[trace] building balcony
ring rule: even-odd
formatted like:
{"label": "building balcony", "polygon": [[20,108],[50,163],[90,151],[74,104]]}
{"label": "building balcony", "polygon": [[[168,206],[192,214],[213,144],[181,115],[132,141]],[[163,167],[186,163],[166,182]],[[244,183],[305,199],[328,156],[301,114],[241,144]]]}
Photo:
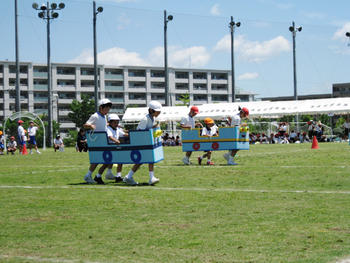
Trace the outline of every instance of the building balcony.
{"label": "building balcony", "polygon": [[124,98],[107,98],[113,103],[124,103]]}
{"label": "building balcony", "polygon": [[48,89],[48,85],[46,84],[34,84],[33,87],[34,90],[38,90],[42,91],[43,90],[47,91]]}
{"label": "building balcony", "polygon": [[124,78],[123,74],[111,74],[105,73],[105,79],[112,80],[123,80]]}
{"label": "building balcony", "polygon": [[207,83],[207,79],[193,79],[193,83],[195,83],[198,84],[196,83],[201,84],[206,84]]}
{"label": "building balcony", "polygon": [[105,86],[105,91],[124,91],[124,86]]}
{"label": "building balcony", "polygon": [[48,98],[46,97],[34,97],[34,103],[48,103]]}
{"label": "building balcony", "polygon": [[35,109],[34,112],[34,114],[39,115],[45,115],[43,114],[48,115],[48,109]]}
{"label": "building balcony", "polygon": [[228,84],[228,80],[226,79],[211,79],[211,83],[214,84]]}
{"label": "building balcony", "polygon": [[211,93],[214,94],[227,94],[228,92],[228,90],[226,89],[213,89],[215,90],[211,89]]}
{"label": "building balcony", "polygon": [[68,116],[68,114],[72,111],[68,110],[60,110],[59,108],[59,114],[58,112],[59,116]]}
{"label": "building balcony", "polygon": [[58,101],[59,104],[71,104],[73,101],[73,99],[63,98],[59,98]]}
{"label": "building balcony", "polygon": [[33,77],[36,78],[46,78],[47,80],[48,74],[47,72],[33,72]]}

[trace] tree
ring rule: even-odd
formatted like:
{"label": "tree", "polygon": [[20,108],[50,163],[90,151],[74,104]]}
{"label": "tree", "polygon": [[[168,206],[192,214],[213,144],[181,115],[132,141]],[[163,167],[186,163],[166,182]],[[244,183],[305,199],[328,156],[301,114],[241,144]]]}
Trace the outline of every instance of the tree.
{"label": "tree", "polygon": [[80,103],[78,100],[74,99],[70,106],[71,112],[68,113],[68,118],[74,123],[75,123],[77,128],[81,128],[83,125],[95,111],[95,102],[86,95],[82,95],[82,100]]}
{"label": "tree", "polygon": [[182,103],[183,104],[176,104],[176,106],[189,106],[190,102],[190,98],[189,94],[182,94],[179,99]]}

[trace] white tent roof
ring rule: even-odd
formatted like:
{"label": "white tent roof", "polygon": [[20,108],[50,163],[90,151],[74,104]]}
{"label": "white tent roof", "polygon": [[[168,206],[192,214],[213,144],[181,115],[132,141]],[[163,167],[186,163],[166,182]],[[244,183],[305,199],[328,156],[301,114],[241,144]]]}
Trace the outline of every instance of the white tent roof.
{"label": "white tent roof", "polygon": [[[306,114],[326,114],[330,113],[337,114],[346,114],[350,113],[350,97],[344,98],[321,99],[292,101],[279,101],[275,102],[267,101],[245,102],[237,103],[223,103],[205,104],[198,106],[200,113],[196,116],[200,118],[210,117],[217,119],[223,118],[229,116],[238,112],[238,107],[247,107],[249,110],[251,118],[260,117],[277,118],[285,115]],[[183,106],[174,106],[172,107],[163,107],[162,111],[157,119],[160,121],[178,121],[189,112],[189,107]],[[142,108],[128,108],[123,117],[123,122],[137,122],[149,112],[147,106]]]}

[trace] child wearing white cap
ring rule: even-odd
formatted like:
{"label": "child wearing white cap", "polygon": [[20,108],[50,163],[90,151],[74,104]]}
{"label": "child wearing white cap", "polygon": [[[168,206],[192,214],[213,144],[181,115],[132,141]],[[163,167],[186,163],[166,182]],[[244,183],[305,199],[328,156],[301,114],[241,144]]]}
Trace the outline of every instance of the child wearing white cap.
{"label": "child wearing white cap", "polygon": [[[107,131],[107,123],[106,116],[110,110],[112,106],[112,102],[108,99],[102,99],[98,102],[99,110],[99,111],[91,115],[89,119],[83,126],[86,129],[90,129],[96,131]],[[84,177],[84,179],[88,184],[92,184],[97,182],[99,184],[104,184],[100,174],[97,174],[93,180],[91,176],[98,164],[90,164],[90,165],[89,169],[87,173]]]}
{"label": "child wearing white cap", "polygon": [[[158,127],[158,125],[155,121],[155,118],[158,117],[161,112],[162,106],[158,101],[151,101],[149,104],[148,114],[143,118],[140,121],[137,127],[137,130],[147,130]],[[124,178],[123,180],[126,184],[131,185],[137,185],[138,183],[133,179],[133,175],[139,168],[142,164],[134,164],[132,168],[129,172]],[[149,163],[149,174],[150,178],[148,183],[149,185],[153,185],[159,182],[159,179],[154,176],[154,163]]]}

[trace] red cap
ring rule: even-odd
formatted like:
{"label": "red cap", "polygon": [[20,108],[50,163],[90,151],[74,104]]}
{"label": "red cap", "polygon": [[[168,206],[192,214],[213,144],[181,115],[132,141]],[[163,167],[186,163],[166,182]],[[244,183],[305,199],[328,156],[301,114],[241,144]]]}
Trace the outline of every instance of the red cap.
{"label": "red cap", "polygon": [[13,136],[11,136],[10,139],[15,139],[15,137]]}
{"label": "red cap", "polygon": [[250,115],[249,114],[249,110],[245,107],[244,107],[240,110],[245,113],[246,116]]}
{"label": "red cap", "polygon": [[189,109],[192,111],[198,114],[199,112],[199,110],[197,106],[193,106]]}
{"label": "red cap", "polygon": [[24,122],[22,120],[18,120],[19,125],[20,124]]}

